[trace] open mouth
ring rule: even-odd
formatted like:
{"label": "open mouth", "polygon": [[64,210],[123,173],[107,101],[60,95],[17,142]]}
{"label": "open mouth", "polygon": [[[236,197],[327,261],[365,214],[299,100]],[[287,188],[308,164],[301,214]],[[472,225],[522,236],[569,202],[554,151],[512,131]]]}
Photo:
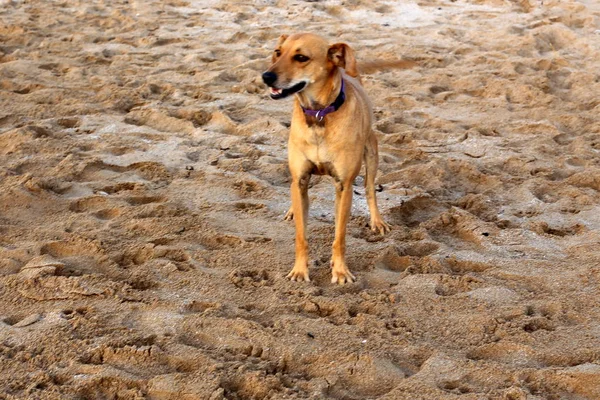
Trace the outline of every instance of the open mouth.
{"label": "open mouth", "polygon": [[301,90],[306,86],[306,82],[303,81],[289,88],[281,89],[273,87],[270,87],[270,95],[272,99],[279,99],[283,98],[300,91]]}

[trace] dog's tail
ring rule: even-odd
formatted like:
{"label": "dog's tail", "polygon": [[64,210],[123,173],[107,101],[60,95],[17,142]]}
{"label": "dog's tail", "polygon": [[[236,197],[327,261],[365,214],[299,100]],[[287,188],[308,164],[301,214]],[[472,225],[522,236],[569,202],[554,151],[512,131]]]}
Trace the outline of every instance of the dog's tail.
{"label": "dog's tail", "polygon": [[364,61],[358,63],[358,69],[360,74],[370,74],[378,71],[390,69],[408,69],[413,67],[417,65],[416,61],[407,60],[376,60],[374,61]]}

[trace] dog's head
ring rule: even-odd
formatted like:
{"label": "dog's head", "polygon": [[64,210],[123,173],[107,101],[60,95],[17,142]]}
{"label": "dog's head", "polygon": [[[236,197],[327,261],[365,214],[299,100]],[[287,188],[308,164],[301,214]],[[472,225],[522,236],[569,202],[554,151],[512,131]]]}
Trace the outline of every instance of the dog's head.
{"label": "dog's head", "polygon": [[353,50],[347,44],[341,43],[330,45],[324,39],[317,35],[306,33],[302,33],[289,36],[284,35],[280,37],[272,56],[272,64],[267,71],[262,74],[262,79],[270,89],[271,98],[280,99],[307,89],[314,85],[323,84],[338,67],[344,68],[348,75],[356,77],[358,73]]}

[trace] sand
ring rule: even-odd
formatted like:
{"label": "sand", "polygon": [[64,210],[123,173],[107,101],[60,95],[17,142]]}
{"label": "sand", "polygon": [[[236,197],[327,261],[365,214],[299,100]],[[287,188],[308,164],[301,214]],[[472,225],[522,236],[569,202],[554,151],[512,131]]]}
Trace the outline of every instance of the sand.
{"label": "sand", "polygon": [[[382,2],[366,0],[276,1],[165,0],[45,1],[1,0],[0,11],[0,399],[599,399],[600,393],[600,7],[595,0],[505,0]],[[311,283],[293,283],[284,278],[294,262],[293,223],[282,219],[290,204],[286,146],[292,100],[271,101],[259,77],[280,34],[315,31],[335,42],[349,42],[361,60],[404,57],[419,63],[411,70],[382,71],[363,78],[375,107],[375,129],[380,140],[379,197],[381,211],[394,230],[385,237],[370,232],[362,178],[357,178],[348,238],[348,263],[359,282],[341,287],[330,283],[334,188],[328,177],[312,179],[310,193]]]}

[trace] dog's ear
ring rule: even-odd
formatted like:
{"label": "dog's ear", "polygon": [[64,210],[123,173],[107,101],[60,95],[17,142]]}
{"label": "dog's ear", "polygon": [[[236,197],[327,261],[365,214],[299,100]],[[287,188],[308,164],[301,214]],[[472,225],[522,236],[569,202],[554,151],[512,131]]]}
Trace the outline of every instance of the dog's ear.
{"label": "dog's ear", "polygon": [[335,65],[339,67],[344,68],[347,74],[353,77],[358,77],[358,72],[354,52],[351,47],[344,43],[338,43],[331,45],[328,51],[328,57],[333,63]]}
{"label": "dog's ear", "polygon": [[[289,36],[284,34],[279,37],[279,38],[275,48],[276,50],[280,48],[283,43],[285,42],[288,37]],[[277,58],[274,51],[271,60],[273,63],[275,62]]]}
{"label": "dog's ear", "polygon": [[278,47],[282,45],[288,37],[288,35],[284,34],[282,34],[279,38],[276,47]]}

